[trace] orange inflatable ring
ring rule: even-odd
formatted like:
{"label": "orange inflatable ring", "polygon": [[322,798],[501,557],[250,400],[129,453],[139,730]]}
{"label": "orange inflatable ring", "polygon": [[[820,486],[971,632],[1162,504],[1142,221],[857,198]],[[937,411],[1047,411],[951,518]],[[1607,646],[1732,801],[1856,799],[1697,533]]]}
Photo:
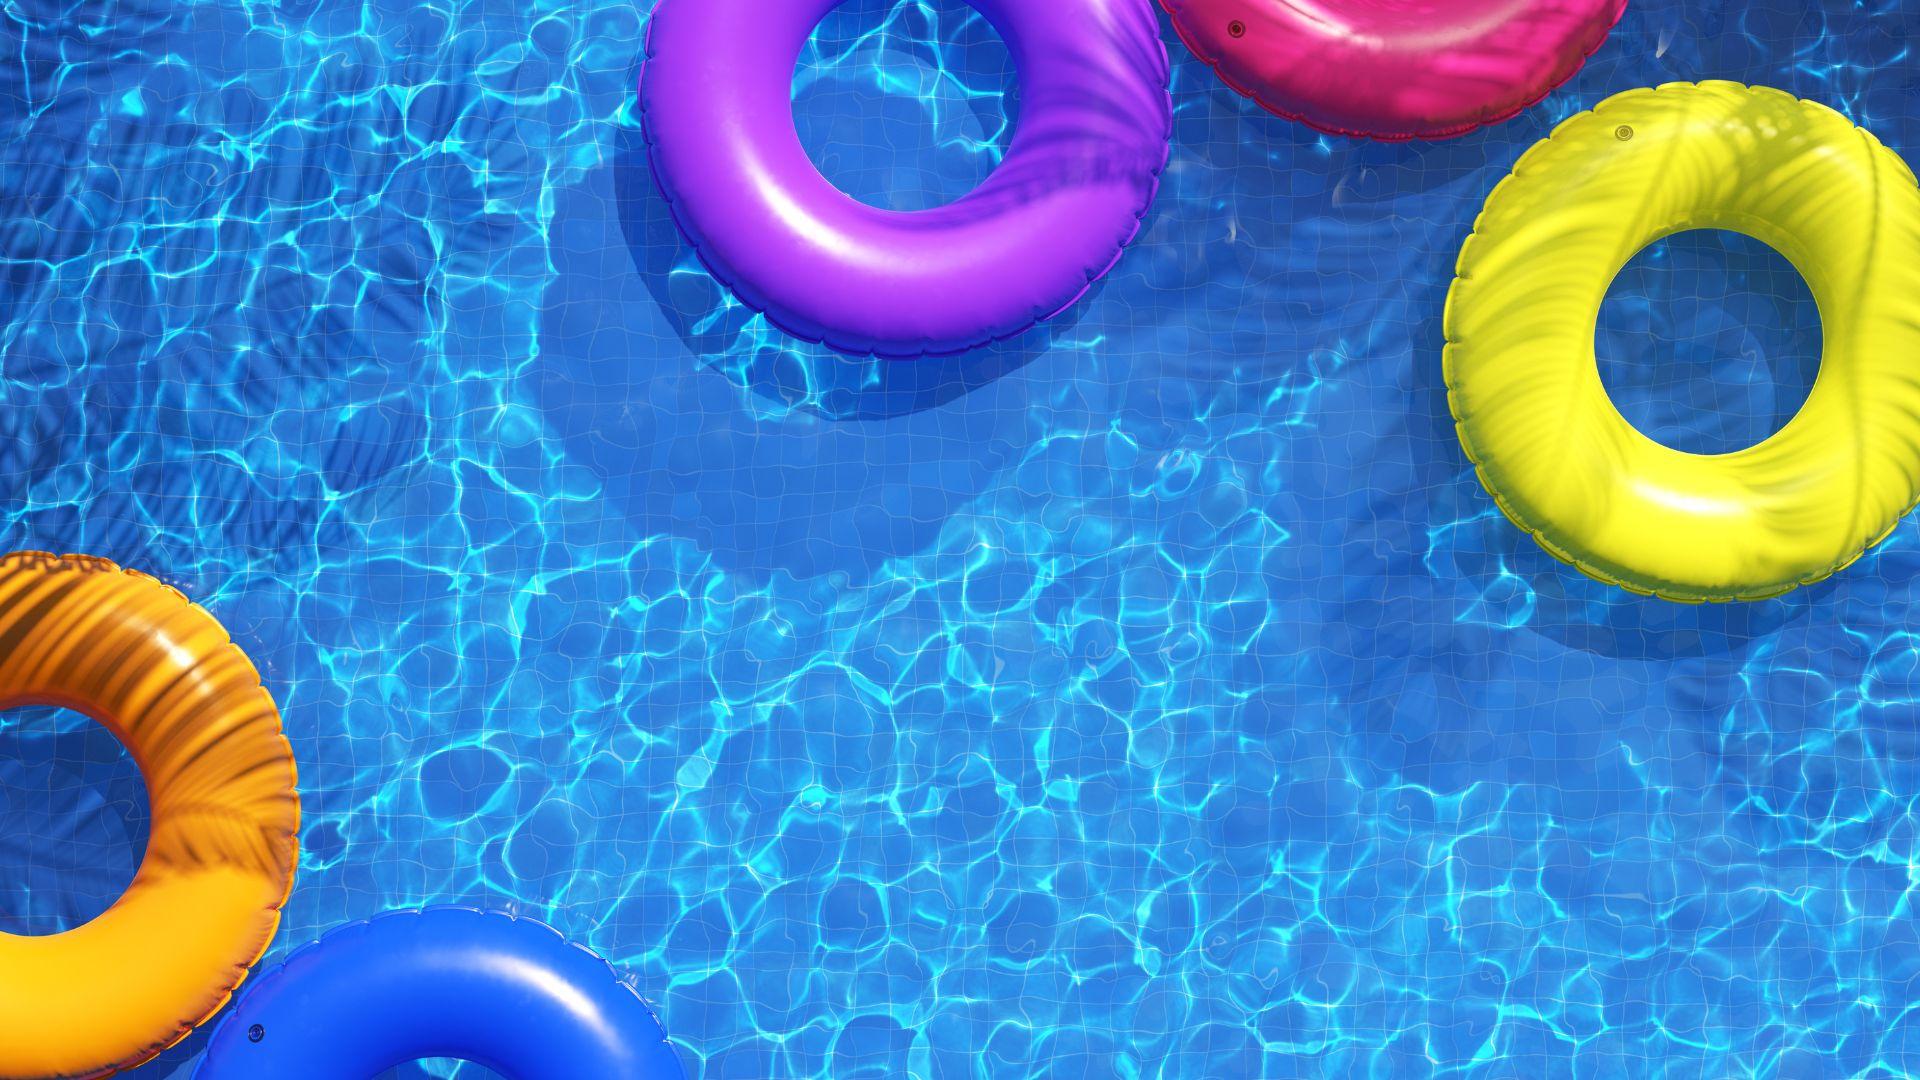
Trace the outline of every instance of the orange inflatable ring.
{"label": "orange inflatable ring", "polygon": [[146,782],[152,814],[146,857],[126,893],[108,911],[82,926],[51,936],[0,935],[0,1078],[93,1078],[135,1066],[175,1043],[221,1008],[274,936],[295,870],[299,810],[292,750],[280,731],[279,714],[252,665],[213,618],[158,581],[96,558],[25,553],[0,557],[0,709],[40,703],[81,711],[107,726],[127,747]]}

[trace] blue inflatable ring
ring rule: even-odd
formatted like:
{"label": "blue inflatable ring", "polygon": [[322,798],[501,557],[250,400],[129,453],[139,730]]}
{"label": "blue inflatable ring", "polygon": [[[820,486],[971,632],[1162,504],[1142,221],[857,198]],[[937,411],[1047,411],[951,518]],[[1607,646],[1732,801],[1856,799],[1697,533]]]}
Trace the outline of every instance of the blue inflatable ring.
{"label": "blue inflatable ring", "polygon": [[518,1080],[682,1080],[685,1074],[654,1014],[606,962],[536,921],[461,907],[391,913],[331,931],[260,978],[216,1029],[194,1080],[328,1080],[370,1076],[420,1058],[463,1058]]}

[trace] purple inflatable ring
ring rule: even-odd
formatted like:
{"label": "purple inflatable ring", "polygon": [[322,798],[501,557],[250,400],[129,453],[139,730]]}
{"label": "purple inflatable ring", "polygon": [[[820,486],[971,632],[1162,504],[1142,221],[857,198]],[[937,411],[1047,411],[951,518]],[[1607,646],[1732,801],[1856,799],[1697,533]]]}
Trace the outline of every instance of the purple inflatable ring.
{"label": "purple inflatable ring", "polygon": [[954,353],[1017,334],[1071,306],[1108,270],[1138,231],[1166,164],[1171,132],[1168,61],[1151,0],[968,0],[1006,41],[1020,79],[1021,117],[1004,160],[977,190],[943,207],[905,214],[867,206],[838,190],[813,165],[794,127],[791,91],[794,70],[811,32],[842,0],[660,0],[652,13],[638,93],[651,168],[675,220],[712,274],[783,331],[848,352],[900,356]]}

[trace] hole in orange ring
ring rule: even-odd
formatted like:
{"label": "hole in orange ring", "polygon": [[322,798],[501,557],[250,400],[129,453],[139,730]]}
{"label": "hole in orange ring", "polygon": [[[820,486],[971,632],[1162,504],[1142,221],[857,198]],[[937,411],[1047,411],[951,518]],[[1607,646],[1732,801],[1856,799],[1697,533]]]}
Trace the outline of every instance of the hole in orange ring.
{"label": "hole in orange ring", "polygon": [[54,935],[85,924],[108,910],[133,882],[147,847],[151,816],[146,786],[130,753],[107,728],[80,712],[53,707],[34,706],[0,710],[0,933],[33,936]]}

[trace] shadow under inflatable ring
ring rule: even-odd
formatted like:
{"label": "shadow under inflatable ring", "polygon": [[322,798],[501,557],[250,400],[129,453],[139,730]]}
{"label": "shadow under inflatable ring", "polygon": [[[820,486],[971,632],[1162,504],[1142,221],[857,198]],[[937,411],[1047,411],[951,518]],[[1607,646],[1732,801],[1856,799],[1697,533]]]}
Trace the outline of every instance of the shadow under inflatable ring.
{"label": "shadow under inflatable ring", "polygon": [[441,907],[417,911],[398,911],[332,930],[256,980],[215,1031],[194,1080],[329,1080],[370,1075],[424,1057],[460,1057],[519,1080],[681,1080],[685,1074],[656,1016],[605,961],[538,921],[465,908]]}
{"label": "shadow under inflatable ring", "polygon": [[[1903,160],[1838,112],[1775,90],[1712,81],[1629,91],[1569,120],[1528,152],[1492,193],[1460,257],[1445,316],[1445,377],[1459,436],[1482,481],[1506,514],[1552,553],[1594,577],[1642,593],[1687,602],[1765,599],[1828,577],[1886,537],[1920,493],[1920,188]],[[1640,249],[1664,237],[1692,229],[1726,229],[1756,238],[1783,254],[1808,282],[1826,332],[1821,368],[1803,409],[1771,438],[1737,453],[1697,456],[1667,447],[1638,432],[1614,407],[1600,379],[1593,347],[1598,314],[1613,277]]]}
{"label": "shadow under inflatable ring", "polygon": [[126,893],[100,917],[60,934],[30,937],[0,934],[0,1078],[99,1077],[140,1064],[176,1042],[223,1006],[274,936],[295,870],[299,808],[291,748],[281,732],[278,712],[254,668],[217,622],[174,590],[146,576],[91,557],[22,553],[0,557],[0,709],[40,703],[81,711],[110,729],[127,747],[147,786],[152,816],[146,856]]}
{"label": "shadow under inflatable ring", "polygon": [[638,93],[650,166],[675,220],[713,276],[785,332],[847,352],[899,357],[952,354],[1016,335],[1070,307],[1114,265],[1141,227],[1169,156],[1171,130],[1168,60],[1151,0],[970,0],[1008,44],[1020,81],[1021,116],[1005,158],[980,187],[946,206],[906,214],[867,206],[835,188],[812,163],[793,124],[793,71],[811,32],[842,0],[660,0],[651,17]]}

